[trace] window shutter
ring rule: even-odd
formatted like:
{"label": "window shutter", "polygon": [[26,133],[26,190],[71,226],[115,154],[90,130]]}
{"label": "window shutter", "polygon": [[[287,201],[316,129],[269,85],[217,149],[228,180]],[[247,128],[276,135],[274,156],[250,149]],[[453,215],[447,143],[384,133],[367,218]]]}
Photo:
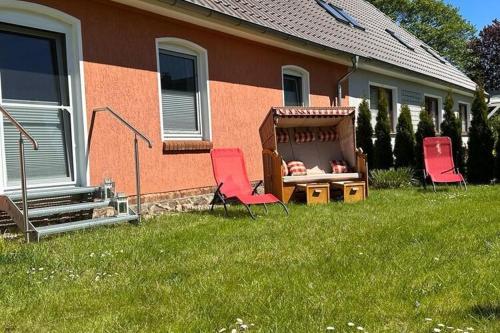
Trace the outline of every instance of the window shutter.
{"label": "window shutter", "polygon": [[[9,108],[8,110],[16,120],[18,120],[35,139],[39,144],[39,150],[35,151],[29,141],[25,139],[25,152],[26,172],[28,181],[36,181],[38,179],[50,179],[54,181],[68,181],[71,177],[69,166],[71,148],[66,145],[66,136],[70,135],[70,130],[69,126],[65,126],[66,121],[64,116],[65,110],[58,109],[46,110],[37,110],[25,108]],[[9,185],[18,185],[20,180],[19,141],[19,132],[16,127],[4,118],[4,138],[7,178]]]}
{"label": "window shutter", "polygon": [[162,102],[163,118],[164,134],[169,132],[184,131],[196,132],[199,131],[198,120],[196,97],[196,93],[170,90],[162,90]]}

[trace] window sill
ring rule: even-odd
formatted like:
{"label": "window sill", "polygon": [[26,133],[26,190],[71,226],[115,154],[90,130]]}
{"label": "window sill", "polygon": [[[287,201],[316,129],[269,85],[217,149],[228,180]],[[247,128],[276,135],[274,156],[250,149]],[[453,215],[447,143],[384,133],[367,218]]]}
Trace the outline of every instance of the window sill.
{"label": "window sill", "polygon": [[183,140],[163,140],[163,151],[165,154],[172,153],[202,153],[209,152],[213,147],[213,143],[210,141],[205,141]]}

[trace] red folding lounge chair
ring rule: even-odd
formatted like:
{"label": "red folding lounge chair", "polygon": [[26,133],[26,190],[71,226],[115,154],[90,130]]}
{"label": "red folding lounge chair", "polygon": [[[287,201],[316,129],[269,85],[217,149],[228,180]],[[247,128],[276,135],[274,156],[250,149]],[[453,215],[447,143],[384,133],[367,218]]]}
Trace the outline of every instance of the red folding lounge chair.
{"label": "red folding lounge chair", "polygon": [[434,192],[436,189],[436,183],[456,183],[463,184],[467,191],[467,186],[463,176],[454,165],[451,139],[448,137],[428,137],[424,139],[423,144],[425,168],[424,173],[424,185],[428,178],[432,181]]}
{"label": "red folding lounge chair", "polygon": [[232,202],[238,202],[244,205],[253,219],[256,217],[251,210],[249,205],[256,205],[263,204],[267,212],[266,204],[270,204],[277,203],[282,205],[288,216],[288,208],[277,198],[271,194],[258,195],[256,192],[258,187],[262,184],[262,181],[252,189],[247,173],[243,154],[240,149],[235,148],[233,149],[212,149],[211,155],[214,177],[218,186],[211,204],[212,212],[215,204],[223,204],[226,216],[228,215],[227,207],[227,203]]}

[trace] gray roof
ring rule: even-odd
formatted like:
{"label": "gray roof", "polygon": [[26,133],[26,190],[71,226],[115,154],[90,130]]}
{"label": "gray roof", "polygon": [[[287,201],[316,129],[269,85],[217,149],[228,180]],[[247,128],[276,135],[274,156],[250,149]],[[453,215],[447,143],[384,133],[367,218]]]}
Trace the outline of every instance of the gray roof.
{"label": "gray roof", "polygon": [[[434,57],[421,47],[424,43],[406,30],[400,27],[386,15],[369,3],[363,0],[329,0],[329,2],[345,10],[359,22],[365,29],[364,31],[339,22],[322,8],[315,0],[184,0],[187,2],[257,25],[339,51],[355,54],[367,59],[373,59],[462,87],[473,91],[477,85],[465,75],[465,74],[448,62],[444,64]],[[394,31],[400,35],[404,41],[414,47],[414,51],[409,49],[387,33],[386,28]]]}

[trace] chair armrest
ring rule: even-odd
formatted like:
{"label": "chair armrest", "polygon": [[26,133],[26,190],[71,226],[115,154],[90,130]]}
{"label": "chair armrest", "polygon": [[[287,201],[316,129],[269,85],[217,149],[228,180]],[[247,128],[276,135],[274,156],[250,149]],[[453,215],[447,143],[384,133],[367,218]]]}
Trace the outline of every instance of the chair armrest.
{"label": "chair armrest", "polygon": [[451,171],[455,171],[456,173],[457,169],[458,168],[451,168],[451,169],[443,171],[443,172],[440,173],[443,174],[447,173]]}

